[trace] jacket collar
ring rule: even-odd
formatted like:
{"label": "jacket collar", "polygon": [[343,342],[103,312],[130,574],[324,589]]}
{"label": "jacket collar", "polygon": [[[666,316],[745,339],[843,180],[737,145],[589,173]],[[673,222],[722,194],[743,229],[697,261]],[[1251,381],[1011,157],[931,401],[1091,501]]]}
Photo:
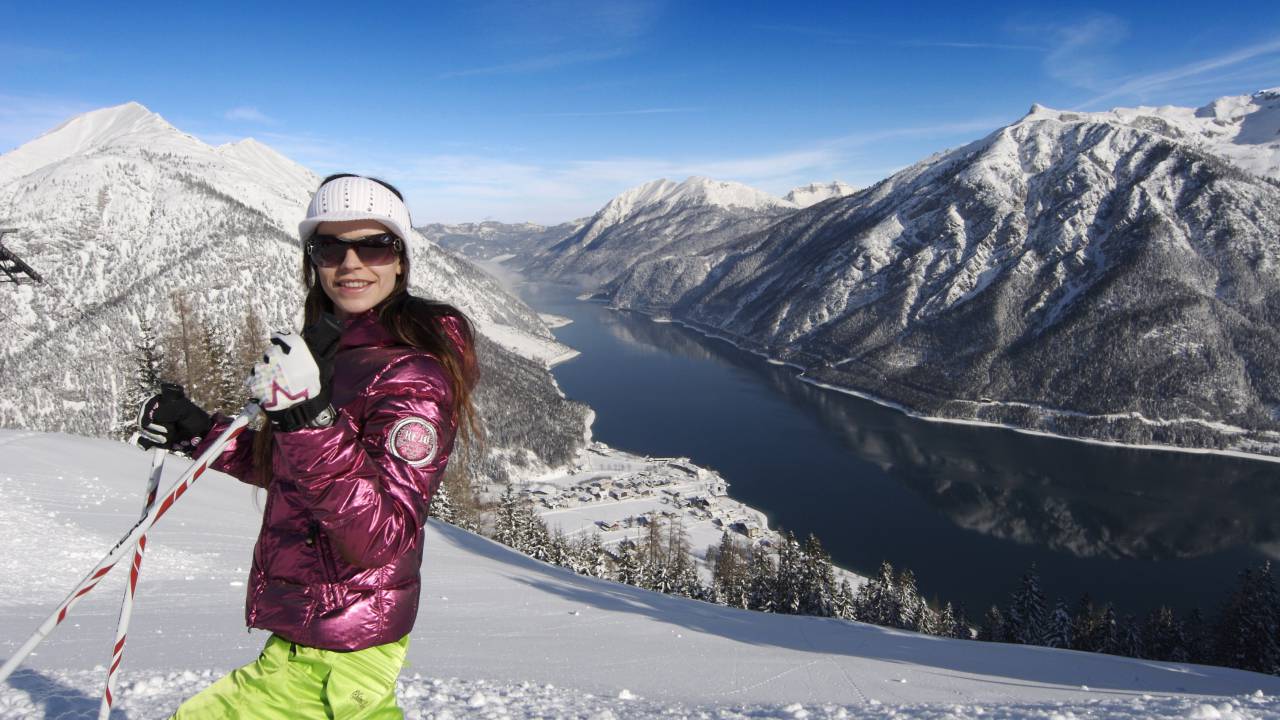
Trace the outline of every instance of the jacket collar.
{"label": "jacket collar", "polygon": [[377,311],[371,310],[365,312],[352,316],[343,321],[343,328],[339,348],[342,349],[356,347],[371,347],[391,345],[396,344],[396,339],[379,323]]}

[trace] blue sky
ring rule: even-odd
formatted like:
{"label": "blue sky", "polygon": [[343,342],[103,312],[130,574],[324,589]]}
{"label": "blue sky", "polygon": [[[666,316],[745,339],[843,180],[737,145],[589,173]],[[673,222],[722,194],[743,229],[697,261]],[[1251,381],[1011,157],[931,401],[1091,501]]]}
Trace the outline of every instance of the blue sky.
{"label": "blue sky", "polygon": [[79,112],[135,100],[212,145],[252,135],[321,174],[342,170],[379,174],[405,189],[416,222],[482,220],[557,222],[592,213],[617,192],[652,179],[698,174],[744,182],[779,195],[804,182],[838,179],[865,186],[935,151],[964,144],[1022,116],[1032,103],[1088,110],[1143,104],[1203,105],[1215,98],[1280,85],[1280,2],[1174,3],[1058,4],[1048,10],[1031,3],[699,2],[545,0],[446,4],[310,3],[287,9],[266,3],[56,3],[0,3],[0,151],[7,151]]}

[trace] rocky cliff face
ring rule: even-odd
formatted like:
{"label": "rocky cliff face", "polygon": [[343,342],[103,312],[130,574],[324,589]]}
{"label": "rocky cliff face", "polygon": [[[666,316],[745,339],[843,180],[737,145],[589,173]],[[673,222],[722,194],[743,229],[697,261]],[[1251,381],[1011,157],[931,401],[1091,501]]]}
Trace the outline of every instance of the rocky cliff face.
{"label": "rocky cliff face", "polygon": [[[788,216],[766,228],[693,255],[640,261],[616,282],[612,300],[617,306],[667,314],[739,339],[741,343],[804,366],[813,380],[866,391],[928,414],[993,421],[1068,434],[1130,441],[1264,449],[1280,439],[1280,182],[1265,172],[1278,144],[1258,128],[1279,117],[1280,94],[1265,92],[1195,110],[1077,114],[1036,108],[1022,120],[964,148],[924,160],[871,188]],[[1217,127],[1217,135],[1195,132],[1201,123]]]}

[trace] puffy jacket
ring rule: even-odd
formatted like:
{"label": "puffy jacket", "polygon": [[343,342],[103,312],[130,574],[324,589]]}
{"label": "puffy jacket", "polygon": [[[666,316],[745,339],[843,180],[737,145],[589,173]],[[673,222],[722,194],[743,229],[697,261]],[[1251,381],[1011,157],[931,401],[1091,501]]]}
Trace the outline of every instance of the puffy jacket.
{"label": "puffy jacket", "polygon": [[[445,470],[456,429],[452,421],[452,389],[444,368],[434,355],[398,343],[381,327],[372,311],[346,321],[334,365],[332,399],[339,416],[333,426],[274,434],[273,471],[248,583],[246,617],[248,626],[270,630],[291,641],[328,650],[356,650],[398,640],[411,631],[417,611],[424,532],[428,506]],[[253,463],[253,433],[239,436],[212,466],[251,484],[261,484]],[[445,329],[455,342],[462,342],[456,323],[446,317]],[[218,418],[210,438],[221,432],[226,418]]]}

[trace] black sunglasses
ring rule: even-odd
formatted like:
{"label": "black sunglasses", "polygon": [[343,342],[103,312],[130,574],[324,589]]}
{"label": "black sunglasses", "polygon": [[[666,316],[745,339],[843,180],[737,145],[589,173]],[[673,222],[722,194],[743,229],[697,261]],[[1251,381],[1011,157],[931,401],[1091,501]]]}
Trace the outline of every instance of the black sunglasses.
{"label": "black sunglasses", "polygon": [[354,248],[361,263],[368,266],[379,266],[393,263],[404,248],[403,240],[391,233],[383,233],[351,240],[345,240],[333,235],[314,235],[307,241],[306,252],[316,266],[326,268],[338,267],[345,260],[349,248]]}

